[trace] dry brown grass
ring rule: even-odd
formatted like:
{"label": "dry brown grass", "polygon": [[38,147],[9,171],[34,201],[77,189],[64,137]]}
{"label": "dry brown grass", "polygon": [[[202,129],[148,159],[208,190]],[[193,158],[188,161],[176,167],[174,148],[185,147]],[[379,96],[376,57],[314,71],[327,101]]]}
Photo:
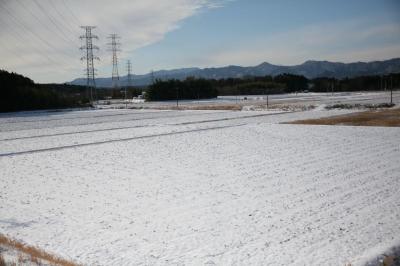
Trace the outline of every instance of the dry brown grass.
{"label": "dry brown grass", "polygon": [[397,259],[393,256],[385,256],[384,261],[383,259],[383,264],[381,265],[386,266],[393,266],[395,263],[395,259]]}
{"label": "dry brown grass", "polygon": [[240,111],[242,108],[242,106],[238,105],[203,105],[199,105],[197,106],[187,106],[183,107],[183,109],[188,110],[225,110]]}
{"label": "dry brown grass", "polygon": [[2,255],[0,253],[0,266],[6,266],[6,263]]}
{"label": "dry brown grass", "polygon": [[[30,261],[38,266],[40,260],[46,261],[48,263],[52,265],[63,266],[79,266],[79,264],[63,259],[55,255],[50,254],[39,248],[27,245],[12,239],[0,234],[0,245],[8,246],[30,257]],[[1,258],[0,260],[0,266],[1,266]]]}
{"label": "dry brown grass", "polygon": [[241,105],[237,105],[231,104],[233,105],[183,105],[176,107],[178,106],[166,106],[155,108],[153,109],[170,110],[227,110],[238,111],[242,110],[242,106]]}
{"label": "dry brown grass", "polygon": [[350,114],[317,119],[300,120],[287,123],[290,124],[296,124],[319,125],[340,125],[363,126],[372,126],[395,127],[400,127],[400,108],[394,109],[374,110],[363,112]]}

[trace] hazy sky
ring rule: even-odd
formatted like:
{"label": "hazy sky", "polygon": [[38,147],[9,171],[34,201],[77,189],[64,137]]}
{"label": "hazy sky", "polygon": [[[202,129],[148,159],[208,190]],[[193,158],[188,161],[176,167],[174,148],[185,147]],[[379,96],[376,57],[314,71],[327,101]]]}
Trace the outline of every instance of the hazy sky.
{"label": "hazy sky", "polygon": [[80,61],[82,54],[78,47],[82,44],[79,37],[83,32],[79,25],[96,25],[94,32],[100,38],[94,42],[100,47],[98,55],[102,61],[96,62],[99,77],[111,76],[111,53],[107,49],[107,34],[116,33],[121,36],[122,51],[119,55],[119,72],[121,76],[126,74],[125,68],[126,60],[131,59],[134,74],[142,74],[153,70],[189,67],[203,67],[233,65],[256,65],[265,61],[275,64],[288,65],[300,64],[307,60],[323,60],[347,62],[381,60],[400,56],[400,1],[395,0],[206,0],[8,0],[0,0],[0,68],[24,74],[38,82],[64,82],[83,76],[84,62]]}

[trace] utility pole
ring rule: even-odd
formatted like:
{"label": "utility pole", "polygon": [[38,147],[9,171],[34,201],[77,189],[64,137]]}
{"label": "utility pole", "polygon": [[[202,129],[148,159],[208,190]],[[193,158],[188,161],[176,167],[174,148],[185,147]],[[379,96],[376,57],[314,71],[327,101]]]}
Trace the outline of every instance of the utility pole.
{"label": "utility pole", "polygon": [[179,88],[180,87],[176,86],[176,106],[178,109],[179,105]]}
{"label": "utility pole", "polygon": [[111,42],[107,44],[110,46],[109,51],[113,52],[112,53],[112,66],[113,64],[112,71],[112,86],[114,90],[118,90],[119,88],[119,79],[118,64],[118,60],[117,53],[120,52],[120,43],[116,40],[121,38],[116,34],[110,34],[108,38],[111,39]]}
{"label": "utility pole", "polygon": [[391,76],[391,90],[390,103],[392,106],[393,102],[393,77],[391,74],[390,78]]}
{"label": "utility pole", "polygon": [[385,75],[384,80],[384,89],[386,92],[387,88],[387,79]]}
{"label": "utility pole", "polygon": [[97,27],[93,26],[81,26],[81,28],[85,30],[85,34],[80,37],[81,40],[85,40],[85,44],[79,48],[86,53],[80,60],[86,60],[86,70],[85,72],[87,81],[86,86],[87,84],[87,91],[91,105],[93,102],[93,89],[94,87],[94,92],[96,100],[97,100],[96,86],[95,81],[95,73],[96,69],[94,67],[94,59],[99,60],[99,58],[94,55],[93,50],[98,50],[99,48],[93,44],[93,39],[98,39],[97,36],[92,34],[92,30]]}

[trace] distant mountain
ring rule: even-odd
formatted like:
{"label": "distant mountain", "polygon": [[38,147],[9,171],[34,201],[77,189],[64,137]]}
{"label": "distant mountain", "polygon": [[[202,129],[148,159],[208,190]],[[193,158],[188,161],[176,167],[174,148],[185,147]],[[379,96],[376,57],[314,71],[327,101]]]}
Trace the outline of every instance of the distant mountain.
{"label": "distant mountain", "polygon": [[[132,75],[134,86],[144,86],[150,84],[153,78],[158,79],[184,79],[190,76],[209,79],[236,78],[247,76],[262,76],[269,75],[274,76],[285,73],[302,75],[308,78],[325,77],[332,77],[339,78],[352,77],[366,75],[379,75],[400,72],[400,58],[390,59],[391,60],[367,62],[344,63],[324,61],[307,61],[300,65],[290,66],[282,66],[270,64],[266,62],[256,66],[245,67],[239,66],[230,66],[215,68],[188,68],[169,70],[162,70],[142,75]],[[96,78],[96,84],[100,87],[111,87],[112,83],[111,78]],[[75,85],[85,85],[87,80],[80,78],[68,83]],[[121,86],[126,85],[127,77],[123,75],[120,79]]]}
{"label": "distant mountain", "polygon": [[[193,73],[197,72],[202,70],[198,68],[182,68],[184,69],[165,70],[155,71],[152,73],[141,75],[131,75],[132,82],[134,86],[145,86],[152,83],[153,78],[156,79],[184,79],[189,76],[193,76],[192,72]],[[112,77],[108,78],[96,78],[96,85],[99,87],[112,87]],[[69,84],[76,85],[86,85],[86,78],[79,78],[67,83]],[[127,84],[127,76],[120,76],[120,86],[123,86]]]}

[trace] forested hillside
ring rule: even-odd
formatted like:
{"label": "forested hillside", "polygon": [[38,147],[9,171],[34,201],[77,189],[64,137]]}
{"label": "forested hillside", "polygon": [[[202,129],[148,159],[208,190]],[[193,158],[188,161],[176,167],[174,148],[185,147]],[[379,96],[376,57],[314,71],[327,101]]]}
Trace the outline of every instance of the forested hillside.
{"label": "forested hillside", "polygon": [[15,73],[10,73],[0,69],[0,86],[1,90],[0,105],[0,112],[7,112],[27,110],[34,110],[47,109],[62,108],[84,106],[88,106],[88,101],[85,95],[85,88],[80,86],[76,86],[60,84],[35,84],[31,79]]}

